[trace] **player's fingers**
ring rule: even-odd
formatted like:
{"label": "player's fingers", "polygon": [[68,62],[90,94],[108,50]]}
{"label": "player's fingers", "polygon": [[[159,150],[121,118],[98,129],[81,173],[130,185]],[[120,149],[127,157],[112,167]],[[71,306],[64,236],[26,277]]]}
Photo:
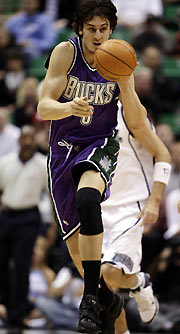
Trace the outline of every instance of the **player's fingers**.
{"label": "player's fingers", "polygon": [[84,117],[88,117],[92,115],[94,113],[92,111],[82,110],[73,110],[73,116]]}
{"label": "player's fingers", "polygon": [[93,112],[93,107],[87,104],[83,105],[76,103],[76,101],[72,101],[72,104],[71,104],[73,111],[78,112],[76,111],[80,112],[81,112],[81,111],[86,113],[87,112],[88,114],[88,111],[91,115]]}
{"label": "player's fingers", "polygon": [[73,102],[79,106],[84,106],[88,108],[93,110],[93,107],[89,105],[88,100],[88,98],[87,97],[81,98],[77,98],[79,97],[75,98],[74,97]]}

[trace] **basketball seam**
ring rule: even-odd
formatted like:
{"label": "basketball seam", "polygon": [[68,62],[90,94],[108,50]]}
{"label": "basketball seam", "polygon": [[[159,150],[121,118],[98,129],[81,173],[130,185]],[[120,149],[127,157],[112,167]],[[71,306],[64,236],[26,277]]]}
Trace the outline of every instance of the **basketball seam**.
{"label": "basketball seam", "polygon": [[128,42],[123,40],[123,42],[124,42],[130,47],[128,48],[125,44],[121,43],[121,40],[115,41],[117,40],[113,40],[113,43],[117,44],[121,44],[120,45],[125,47],[125,48],[129,50],[133,57],[136,65],[137,61],[137,59],[135,50],[134,49]]}
{"label": "basketball seam", "polygon": [[[117,76],[117,80],[119,77],[125,76],[129,76],[131,74],[117,74],[113,72],[112,72],[107,69],[98,61],[97,56],[96,59],[97,64],[99,64],[107,73],[107,77],[109,72],[111,74]],[[103,70],[102,72],[100,68],[99,71],[101,71],[103,74]],[[98,72],[98,69],[97,70]],[[106,76],[106,73],[105,74]]]}
{"label": "basketball seam", "polygon": [[[96,50],[98,51],[102,51],[106,53],[120,61],[128,67],[133,71],[134,69],[121,59],[107,51],[102,48]],[[107,69],[106,70],[107,72]]]}

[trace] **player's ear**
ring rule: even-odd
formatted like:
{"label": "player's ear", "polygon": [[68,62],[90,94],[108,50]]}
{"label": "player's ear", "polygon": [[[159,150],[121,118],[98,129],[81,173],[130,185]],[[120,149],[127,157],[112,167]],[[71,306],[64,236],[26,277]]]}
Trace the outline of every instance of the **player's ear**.
{"label": "player's ear", "polygon": [[110,29],[110,36],[112,33],[112,29]]}
{"label": "player's ear", "polygon": [[83,30],[82,26],[79,26],[79,35],[82,36],[83,34]]}

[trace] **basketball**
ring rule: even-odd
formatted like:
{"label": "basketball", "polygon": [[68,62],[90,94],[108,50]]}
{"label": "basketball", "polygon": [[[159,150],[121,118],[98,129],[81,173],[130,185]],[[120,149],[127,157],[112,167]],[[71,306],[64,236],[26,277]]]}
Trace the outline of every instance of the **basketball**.
{"label": "basketball", "polygon": [[99,74],[106,79],[111,81],[115,81],[119,78],[124,78],[131,75],[134,70],[138,64],[137,59],[136,53],[133,47],[129,43],[124,40],[116,39],[109,39],[100,45],[96,51],[94,60],[95,66]]}

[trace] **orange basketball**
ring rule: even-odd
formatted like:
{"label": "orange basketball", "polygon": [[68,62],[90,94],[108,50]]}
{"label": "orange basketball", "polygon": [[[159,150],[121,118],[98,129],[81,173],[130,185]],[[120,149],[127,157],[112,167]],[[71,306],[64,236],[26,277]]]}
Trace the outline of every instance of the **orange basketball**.
{"label": "orange basketball", "polygon": [[127,76],[131,75],[137,65],[138,65],[136,53],[133,47],[129,43],[124,40],[116,39],[110,39],[102,44],[98,48],[95,53],[95,58],[94,60],[96,68],[100,75],[106,79],[111,81],[115,81],[119,78],[127,77]]}

